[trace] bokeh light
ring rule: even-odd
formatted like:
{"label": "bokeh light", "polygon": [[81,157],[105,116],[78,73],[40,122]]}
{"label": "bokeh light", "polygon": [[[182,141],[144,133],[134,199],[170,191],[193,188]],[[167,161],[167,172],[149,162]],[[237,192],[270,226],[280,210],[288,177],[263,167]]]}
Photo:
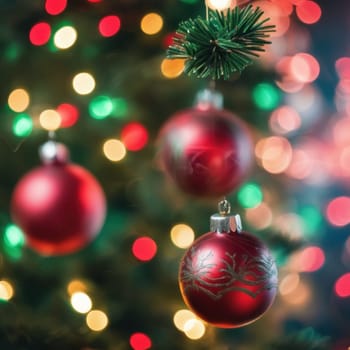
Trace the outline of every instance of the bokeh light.
{"label": "bokeh light", "polygon": [[155,241],[152,238],[144,236],[144,237],[137,238],[133,243],[132,246],[132,252],[133,254],[138,260],[143,261],[148,261],[152,260],[155,256],[157,252],[157,245]]}
{"label": "bokeh light", "polygon": [[55,110],[51,109],[47,109],[47,110],[42,111],[39,116],[39,122],[42,128],[49,131],[53,131],[57,130],[60,126],[61,122],[61,117],[59,113]]}
{"label": "bokeh light", "polygon": [[159,14],[155,13],[148,13],[141,19],[141,23],[140,25],[143,32],[148,35],[152,35],[156,34],[161,31],[161,30],[163,26],[163,19]]}
{"label": "bokeh light", "polygon": [[301,207],[299,211],[298,212],[299,215],[303,220],[304,233],[307,238],[312,238],[316,236],[318,236],[322,233],[323,221],[323,216],[321,212],[318,207],[308,205]]}
{"label": "bokeh light", "polygon": [[312,292],[310,286],[305,282],[300,280],[296,287],[293,290],[292,287],[290,292],[283,295],[281,295],[283,299],[286,303],[296,307],[303,307],[309,302],[310,302],[312,296]]}
{"label": "bokeh light", "polygon": [[61,103],[56,109],[59,114],[60,114],[61,120],[61,125],[59,125],[63,128],[67,128],[72,126],[76,124],[79,118],[79,110],[75,105],[68,103]]}
{"label": "bokeh light", "polygon": [[94,77],[89,73],[85,72],[81,72],[74,76],[72,83],[73,88],[77,93],[81,95],[85,95],[89,94],[95,89],[95,85],[96,85]]}
{"label": "bokeh light", "polygon": [[33,121],[29,114],[23,113],[19,113],[14,119],[12,125],[13,134],[19,137],[26,137],[30,135],[33,129]]}
{"label": "bokeh light", "polygon": [[73,309],[79,313],[86,313],[90,311],[92,307],[92,303],[91,299],[86,293],[82,292],[74,292],[71,296],[70,301],[73,308]]}
{"label": "bokeh light", "polygon": [[316,80],[320,73],[320,66],[316,58],[310,54],[306,53],[298,53],[291,58],[290,65],[290,73],[295,80],[304,83],[310,83]]}
{"label": "bokeh light", "polygon": [[207,6],[211,9],[221,11],[227,9],[236,5],[236,1],[234,0],[206,0],[205,2]]}
{"label": "bokeh light", "polygon": [[121,23],[120,18],[116,15],[109,15],[104,17],[100,20],[98,25],[98,29],[100,33],[103,37],[109,37],[113,36],[118,33],[121,27]]}
{"label": "bokeh light", "polygon": [[9,301],[14,295],[14,289],[12,285],[9,281],[4,280],[0,280],[0,300],[7,301]]}
{"label": "bokeh light", "polygon": [[100,310],[92,310],[87,314],[86,319],[86,323],[89,328],[94,331],[100,331],[104,330],[107,326],[109,321],[107,316],[106,313]]}
{"label": "bokeh light", "polygon": [[91,116],[92,117],[96,119],[103,119],[111,115],[114,109],[114,105],[113,101],[110,97],[102,95],[94,97],[90,102],[89,105],[89,112]]}
{"label": "bokeh light", "polygon": [[57,15],[63,12],[66,8],[67,4],[67,0],[45,0],[45,9],[48,14],[53,15]]}
{"label": "bokeh light", "polygon": [[132,122],[127,124],[122,128],[121,133],[121,140],[124,144],[127,150],[132,151],[138,151],[144,148],[146,145],[148,141],[148,132],[147,130],[141,123],[137,122]]}
{"label": "bokeh light", "polygon": [[338,59],[337,59],[335,63],[335,65],[336,71],[340,80],[345,79],[345,80],[349,80],[350,78],[350,57],[342,57]]}
{"label": "bokeh light", "polygon": [[126,99],[119,97],[115,98],[113,98],[113,102],[114,108],[113,113],[113,117],[122,118],[128,117],[127,116],[129,112],[129,105]]}
{"label": "bokeh light", "polygon": [[272,131],[278,134],[286,134],[294,131],[300,128],[301,124],[302,124],[300,115],[293,107],[287,106],[281,106],[273,111],[270,116],[269,121],[269,125]]}
{"label": "bokeh light", "polygon": [[10,224],[5,227],[3,239],[4,240],[4,244],[8,247],[20,247],[24,246],[25,242],[25,237],[22,230],[17,226],[13,224]]}
{"label": "bokeh light", "polygon": [[255,103],[258,108],[265,110],[272,110],[270,109],[276,108],[280,101],[280,93],[278,89],[274,86],[272,84],[266,83],[260,83],[254,87],[252,94],[254,103]]}
{"label": "bokeh light", "polygon": [[259,185],[255,183],[244,183],[239,189],[237,193],[237,196],[239,204],[244,208],[253,208],[258,206],[262,202],[263,198],[263,194],[261,189]]}
{"label": "bokeh light", "polygon": [[182,73],[184,69],[185,64],[185,60],[183,59],[168,59],[166,58],[162,60],[161,65],[161,72],[163,76],[169,79],[173,79],[179,77]]}
{"label": "bokeh light", "polygon": [[305,0],[298,2],[298,3],[296,7],[296,13],[301,22],[305,23],[306,24],[313,24],[317,22],[318,22],[321,17],[322,13],[321,7],[314,1],[310,0]]}
{"label": "bokeh light", "polygon": [[291,293],[295,291],[298,286],[300,281],[300,277],[299,273],[295,272],[288,274],[282,278],[279,284],[279,293],[282,295],[286,295]]}
{"label": "bokeh light", "polygon": [[264,229],[270,226],[272,222],[273,218],[272,210],[271,209],[268,205],[267,203],[262,202],[262,203],[255,207],[251,208],[247,208],[245,214],[246,219],[250,225],[260,230]]}
{"label": "bokeh light", "polygon": [[197,318],[195,314],[191,311],[187,309],[183,309],[176,311],[176,312],[173,317],[173,320],[175,327],[181,331],[184,331],[184,328],[187,321]]}
{"label": "bokeh light", "polygon": [[206,329],[204,324],[202,320],[196,319],[190,319],[185,323],[184,328],[184,332],[186,336],[190,339],[195,340],[197,340],[203,337],[205,333]]}
{"label": "bokeh light", "polygon": [[109,139],[104,142],[103,147],[103,152],[106,158],[110,160],[111,161],[117,162],[122,160],[126,155],[126,149],[124,143],[117,139]]}
{"label": "bokeh light", "polygon": [[18,260],[22,257],[22,253],[23,247],[25,244],[25,236],[21,229],[17,226],[13,224],[9,224],[5,227],[3,237],[3,244],[4,252],[13,260]]}
{"label": "bokeh light", "polygon": [[341,196],[333,199],[327,204],[326,211],[326,217],[327,219],[332,225],[337,226],[344,226],[350,223],[350,197],[345,196]]}
{"label": "bokeh light", "polygon": [[75,28],[71,26],[64,26],[57,30],[55,34],[54,33],[54,38],[53,40],[56,47],[60,49],[67,49],[74,45],[77,39],[78,34]]}
{"label": "bokeh light", "polygon": [[76,279],[71,281],[70,281],[68,285],[67,286],[67,291],[69,295],[72,295],[73,293],[80,292],[85,292],[87,289],[87,287],[85,283],[80,280]]}
{"label": "bokeh light", "polygon": [[188,247],[193,243],[195,236],[193,229],[188,225],[184,224],[176,224],[171,228],[170,232],[171,240],[175,246],[176,246],[183,249]]}
{"label": "bokeh light", "polygon": [[325,254],[322,248],[321,248],[317,246],[311,246],[304,248],[302,251],[297,253],[297,257],[295,259],[297,262],[298,266],[298,270],[301,272],[313,272],[318,270],[324,265],[325,261]]}
{"label": "bokeh light", "polygon": [[289,141],[285,138],[281,136],[270,136],[272,137],[265,138],[258,141],[255,148],[255,153],[257,157],[260,161],[262,167],[269,173],[276,174],[284,172],[288,167],[292,159],[293,152],[292,147]]}
{"label": "bokeh light", "polygon": [[131,335],[129,340],[130,346],[131,346],[133,350],[146,350],[151,348],[152,346],[152,342],[149,336],[144,333],[138,332]]}
{"label": "bokeh light", "polygon": [[350,273],[346,273],[337,279],[337,280],[334,287],[335,291],[335,292],[339,297],[344,298],[350,297]]}
{"label": "bokeh light", "polygon": [[10,93],[8,97],[8,102],[9,108],[16,112],[21,112],[25,111],[28,107],[30,103],[30,98],[29,94],[26,89],[21,88],[17,88]]}
{"label": "bokeh light", "polygon": [[45,22],[38,22],[31,27],[29,34],[29,39],[32,45],[39,46],[45,45],[49,40],[51,35],[51,27],[49,23]]}

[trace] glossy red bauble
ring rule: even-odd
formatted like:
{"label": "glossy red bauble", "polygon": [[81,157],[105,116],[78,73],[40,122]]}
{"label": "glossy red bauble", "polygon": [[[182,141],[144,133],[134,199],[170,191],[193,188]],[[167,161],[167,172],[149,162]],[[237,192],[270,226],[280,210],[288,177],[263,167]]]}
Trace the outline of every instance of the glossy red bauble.
{"label": "glossy red bauble", "polygon": [[209,106],[205,108],[198,107],[181,111],[175,114],[163,127],[160,132],[159,143],[159,155],[162,166],[166,172],[179,188],[185,192],[193,195],[207,197],[216,197],[225,195],[237,188],[246,177],[250,169],[252,158],[252,141],[250,133],[247,127],[238,117],[227,111]]}
{"label": "glossy red bauble", "polygon": [[217,327],[226,328],[236,328],[249,324],[262,316],[272,303],[277,291],[277,270],[274,260],[265,245],[258,239],[249,233],[243,232],[239,233],[233,232],[226,233],[208,232],[195,241],[184,256],[181,262],[179,276],[180,289],[185,302],[194,313],[207,322]]}
{"label": "glossy red bauble", "polygon": [[88,244],[99,232],[104,222],[106,206],[104,193],[96,179],[85,169],[77,165],[55,162],[51,164],[45,164],[27,173],[16,186],[12,198],[11,209],[14,222],[24,231],[27,243],[32,249],[43,255],[61,255],[76,252]]}

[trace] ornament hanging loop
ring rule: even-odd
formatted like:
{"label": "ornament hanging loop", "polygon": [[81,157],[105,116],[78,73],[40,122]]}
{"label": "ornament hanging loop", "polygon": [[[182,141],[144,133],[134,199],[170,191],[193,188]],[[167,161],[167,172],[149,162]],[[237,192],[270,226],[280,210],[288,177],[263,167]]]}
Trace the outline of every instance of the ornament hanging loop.
{"label": "ornament hanging loop", "polygon": [[220,233],[240,233],[242,230],[242,226],[241,219],[239,214],[230,215],[231,207],[230,203],[225,199],[218,203],[218,213],[214,214],[210,218],[210,231]]}
{"label": "ornament hanging loop", "polygon": [[218,203],[218,210],[219,214],[224,216],[230,214],[231,208],[231,206],[229,202],[225,199]]}

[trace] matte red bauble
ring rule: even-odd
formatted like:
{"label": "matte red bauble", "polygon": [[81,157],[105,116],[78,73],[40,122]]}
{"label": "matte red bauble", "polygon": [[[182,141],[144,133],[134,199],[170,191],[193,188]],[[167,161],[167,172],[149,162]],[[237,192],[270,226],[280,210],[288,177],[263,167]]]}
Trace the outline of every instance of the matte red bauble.
{"label": "matte red bauble", "polygon": [[249,233],[231,229],[233,217],[225,217],[217,214],[211,217],[211,231],[205,234],[195,241],[184,256],[180,264],[179,279],[180,290],[186,304],[197,316],[216,327],[227,328],[237,328],[248,324],[256,320],[263,315],[273,302],[277,291],[277,270],[274,260],[265,245],[258,239]]}
{"label": "matte red bauble", "polygon": [[101,229],[105,218],[106,204],[104,192],[95,178],[86,170],[80,166],[67,163],[67,150],[60,144],[50,141],[42,147],[44,164],[27,173],[17,184],[12,197],[11,210],[14,221],[24,232],[28,246],[42,255],[61,255],[76,252],[91,242]]}
{"label": "matte red bauble", "polygon": [[204,108],[200,106],[178,112],[164,125],[160,132],[159,154],[161,163],[165,171],[181,190],[189,194],[205,197],[216,197],[225,195],[237,188],[246,177],[250,169],[252,160],[252,141],[249,130],[239,118],[226,110],[219,109],[207,104]]}

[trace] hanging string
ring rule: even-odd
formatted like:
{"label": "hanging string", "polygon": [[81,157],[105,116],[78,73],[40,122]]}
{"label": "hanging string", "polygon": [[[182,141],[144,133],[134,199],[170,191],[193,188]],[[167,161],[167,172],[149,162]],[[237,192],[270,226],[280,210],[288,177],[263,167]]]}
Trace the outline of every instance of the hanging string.
{"label": "hanging string", "polygon": [[0,136],[0,140],[1,140],[3,144],[5,144],[6,147],[11,150],[11,152],[15,153],[20,149],[27,139],[27,138],[22,139],[15,147],[15,148],[9,144],[5,138],[1,137]]}

